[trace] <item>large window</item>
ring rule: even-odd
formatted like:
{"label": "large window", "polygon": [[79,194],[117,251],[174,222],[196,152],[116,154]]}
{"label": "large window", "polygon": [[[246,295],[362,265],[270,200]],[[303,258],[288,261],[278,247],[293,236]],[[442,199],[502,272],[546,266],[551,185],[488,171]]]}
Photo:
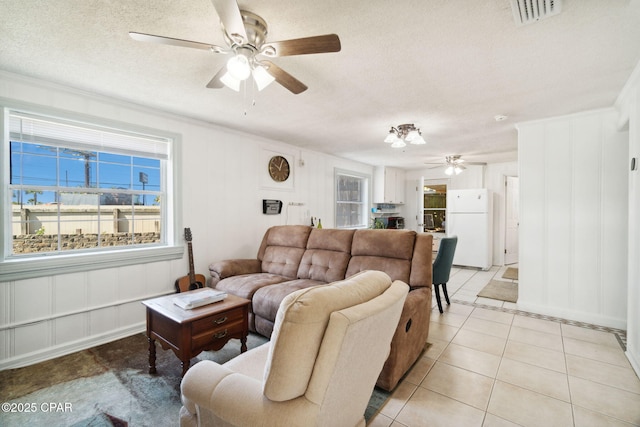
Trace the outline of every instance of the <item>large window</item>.
{"label": "large window", "polygon": [[336,196],[336,228],[365,228],[368,226],[369,184],[369,177],[358,173],[345,171],[337,170],[335,174]]}
{"label": "large window", "polygon": [[172,165],[171,161],[173,138],[81,121],[57,118],[14,109],[4,109],[3,165],[8,165],[8,173],[2,173],[4,207],[2,212],[4,242],[2,258],[3,262],[49,258],[53,255],[113,253],[127,249],[161,248],[173,243],[173,236],[169,233],[176,228],[173,219]]}

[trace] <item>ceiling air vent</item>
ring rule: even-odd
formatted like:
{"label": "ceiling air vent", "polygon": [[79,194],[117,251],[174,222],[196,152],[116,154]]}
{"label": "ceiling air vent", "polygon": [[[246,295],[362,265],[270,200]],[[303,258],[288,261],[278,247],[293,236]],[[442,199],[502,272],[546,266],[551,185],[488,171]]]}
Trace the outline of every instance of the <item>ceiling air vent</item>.
{"label": "ceiling air vent", "polygon": [[561,13],[561,0],[511,0],[513,14],[517,25],[520,26],[536,22],[540,20]]}

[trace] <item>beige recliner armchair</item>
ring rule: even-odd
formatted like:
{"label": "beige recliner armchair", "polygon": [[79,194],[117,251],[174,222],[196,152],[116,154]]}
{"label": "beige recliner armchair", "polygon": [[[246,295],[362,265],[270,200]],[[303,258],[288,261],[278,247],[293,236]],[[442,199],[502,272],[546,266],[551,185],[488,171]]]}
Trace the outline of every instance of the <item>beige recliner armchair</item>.
{"label": "beige recliner armchair", "polygon": [[181,385],[183,406],[180,412],[180,426],[210,425],[215,426],[333,426],[365,426],[364,413],[379,374],[389,353],[390,343],[399,320],[409,288],[403,281],[392,281],[387,274],[377,271],[364,271],[342,281],[300,290],[285,297],[279,308],[270,342],[243,354],[222,365],[209,361],[199,362],[186,373]]}

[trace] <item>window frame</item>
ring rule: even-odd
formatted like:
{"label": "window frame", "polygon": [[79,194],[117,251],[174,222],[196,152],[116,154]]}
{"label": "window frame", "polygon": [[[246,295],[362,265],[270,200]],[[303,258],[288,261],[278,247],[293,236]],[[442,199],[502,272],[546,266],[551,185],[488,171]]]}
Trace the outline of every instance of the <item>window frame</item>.
{"label": "window frame", "polygon": [[[183,258],[184,250],[180,237],[182,228],[181,207],[180,183],[181,135],[167,131],[66,111],[0,98],[0,134],[2,138],[0,146],[0,198],[3,202],[0,209],[0,282],[110,268],[170,260]],[[32,114],[56,119],[81,122],[91,125],[119,130],[161,137],[171,140],[167,162],[166,191],[167,197],[166,206],[161,214],[165,232],[165,242],[149,247],[119,247],[101,248],[94,251],[62,253],[56,252],[46,252],[26,257],[12,257],[11,238],[11,205],[4,202],[11,200],[10,181],[10,154],[9,113],[13,110],[25,111]]]}
{"label": "window frame", "polygon": [[[336,228],[343,229],[364,229],[369,228],[368,216],[370,203],[372,195],[371,175],[365,173],[339,168],[334,168],[334,180],[333,184],[334,192],[334,223]],[[362,203],[362,211],[363,225],[343,227],[338,226],[338,206],[340,201],[338,199],[338,180],[340,176],[348,176],[363,179],[365,188],[362,191],[363,200]]]}

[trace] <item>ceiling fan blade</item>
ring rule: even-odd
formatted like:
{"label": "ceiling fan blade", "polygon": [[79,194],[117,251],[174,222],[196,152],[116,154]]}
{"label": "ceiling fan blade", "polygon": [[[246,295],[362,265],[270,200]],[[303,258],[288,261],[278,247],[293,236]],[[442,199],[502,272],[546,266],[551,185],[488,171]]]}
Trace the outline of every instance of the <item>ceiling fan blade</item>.
{"label": "ceiling fan blade", "polygon": [[243,44],[247,42],[248,38],[242,17],[236,0],[212,0],[213,5],[220,18],[223,27],[225,31],[233,40],[239,44]]}
{"label": "ceiling fan blade", "polygon": [[281,41],[267,43],[262,47],[261,52],[266,56],[275,57],[321,53],[338,52],[342,49],[339,37],[335,34],[324,35]]}
{"label": "ceiling fan blade", "polygon": [[161,36],[135,32],[129,32],[130,37],[135,40],[145,42],[149,42],[158,44],[169,45],[192,48],[210,51],[217,53],[227,52],[223,47],[210,44],[192,41],[180,39]]}
{"label": "ceiling fan blade", "polygon": [[224,86],[223,82],[220,79],[224,76],[227,71],[227,70],[226,66],[223,66],[210,81],[206,86],[208,88],[223,88]]}
{"label": "ceiling fan blade", "polygon": [[276,65],[269,61],[260,61],[260,64],[264,66],[269,74],[273,76],[277,82],[290,91],[295,94],[298,94],[308,89],[308,87],[290,74],[285,71]]}

